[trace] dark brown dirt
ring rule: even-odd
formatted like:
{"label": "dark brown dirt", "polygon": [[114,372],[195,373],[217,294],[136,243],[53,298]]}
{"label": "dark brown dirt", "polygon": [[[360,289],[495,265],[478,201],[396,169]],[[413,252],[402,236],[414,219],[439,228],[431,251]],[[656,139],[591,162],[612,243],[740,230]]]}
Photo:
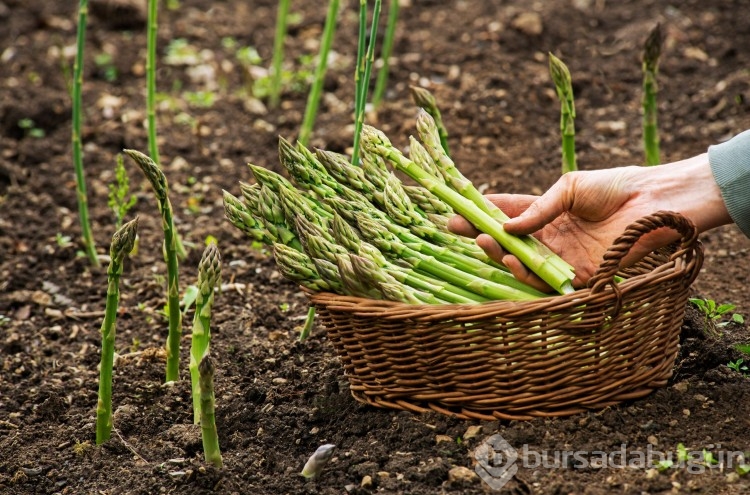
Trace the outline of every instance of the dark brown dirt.
{"label": "dark brown dirt", "polygon": [[[159,109],[160,148],[182,236],[194,246],[180,270],[183,286],[194,281],[204,237],[216,236],[223,255],[225,286],[215,305],[212,350],[217,362],[217,418],[225,468],[219,471],[203,463],[200,434],[192,425],[188,381],[163,385],[165,331],[160,222],[151,191],[138,171],[128,163],[131,184],[140,201],[129,215],[140,215],[140,251],[126,263],[117,332],[118,362],[114,378],[115,436],[101,447],[93,446],[100,335],[107,276],[78,255],[75,185],[70,156],[70,47],[75,43],[76,2],[2,0],[0,6],[0,316],[0,493],[37,494],[211,493],[244,494],[361,493],[484,493],[490,489],[476,477],[463,482],[448,474],[456,465],[473,469],[472,450],[487,437],[498,432],[516,449],[610,451],[648,447],[673,452],[681,442],[691,450],[750,451],[750,380],[725,365],[741,356],[732,345],[749,340],[745,326],[731,323],[706,338],[704,319],[689,310],[672,382],[644,399],[572,417],[521,422],[475,422],[370,408],[355,402],[323,328],[302,345],[295,338],[307,308],[302,294],[275,271],[272,260],[223,219],[221,189],[238,192],[238,180],[249,180],[248,161],[278,169],[276,154],[277,135],[295,138],[307,97],[303,91],[286,91],[280,110],[268,110],[240,93],[245,80],[225,37],[256,48],[267,67],[272,47],[276,2],[182,0],[180,10],[160,9],[159,46],[162,57],[170,40],[182,37],[204,54],[204,65],[214,71],[216,101],[208,108],[189,104],[183,92],[207,89],[188,74],[192,67],[159,62],[158,87],[167,96]],[[640,163],[640,44],[658,20],[667,34],[661,70],[660,110],[664,161],[683,159],[750,127],[750,20],[747,1],[621,1],[480,2],[412,0],[402,11],[386,102],[370,120],[402,147],[413,130],[415,111],[408,95],[408,84],[427,85],[441,104],[455,161],[475,183],[490,191],[541,192],[559,177],[558,106],[547,74],[546,53],[553,50],[570,65],[576,91],[579,163],[582,170]],[[145,36],[143,23],[92,15],[87,38],[84,133],[86,170],[95,238],[103,254],[114,229],[106,197],[117,153],[124,148],[146,149],[144,87]],[[501,492],[523,494],[749,493],[750,481],[718,468],[697,475],[676,467],[665,472],[590,466],[584,469],[521,468]],[[343,152],[350,143],[357,2],[349,1],[342,10],[331,67],[312,145]],[[729,226],[702,236],[707,257],[694,294],[737,305],[737,312],[750,316],[748,240]],[[325,9],[312,2],[291,2],[299,18],[292,25],[286,47],[289,66],[299,69],[299,56],[315,53]],[[297,476],[308,456],[324,442],[338,445],[335,457],[317,482]],[[28,118],[45,136],[36,138],[18,124]],[[103,52],[112,55],[109,65],[94,62]],[[470,426],[482,426],[476,438],[465,438]],[[72,243],[58,242],[58,235],[72,237]]]}

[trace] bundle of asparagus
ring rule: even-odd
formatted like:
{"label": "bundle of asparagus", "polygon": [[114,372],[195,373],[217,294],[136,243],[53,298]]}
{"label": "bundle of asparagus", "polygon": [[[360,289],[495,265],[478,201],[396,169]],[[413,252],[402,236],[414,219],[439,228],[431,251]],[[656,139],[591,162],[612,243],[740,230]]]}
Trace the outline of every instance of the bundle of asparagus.
{"label": "bundle of asparagus", "polygon": [[[517,237],[506,234],[501,225],[508,217],[487,201],[459,171],[444,150],[434,119],[427,112],[420,112],[417,128],[421,141],[411,137],[409,159],[393,147],[383,133],[365,125],[361,137],[361,167],[352,165],[345,156],[329,151],[308,149],[300,144],[296,146],[281,138],[279,144],[280,161],[291,177],[291,181],[273,171],[251,164],[255,184],[240,183],[241,199],[224,190],[225,214],[232,224],[253,239],[271,246],[280,272],[287,278],[312,291],[322,291],[418,304],[479,303],[494,300],[533,300],[547,295],[518,281],[502,266],[492,261],[469,239],[450,233],[445,227],[448,218],[455,212],[462,214],[481,230],[491,235],[561,294],[572,292],[573,269],[532,237]],[[420,186],[406,186],[386,167],[389,163],[415,180]]]}

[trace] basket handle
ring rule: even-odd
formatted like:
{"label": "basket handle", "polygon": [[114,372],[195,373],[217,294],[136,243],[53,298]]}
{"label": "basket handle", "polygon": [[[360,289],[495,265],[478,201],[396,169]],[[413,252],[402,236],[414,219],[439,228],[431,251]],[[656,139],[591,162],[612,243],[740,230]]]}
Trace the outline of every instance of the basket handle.
{"label": "basket handle", "polygon": [[619,270],[622,259],[642,236],[659,228],[668,227],[680,233],[680,248],[671,255],[670,260],[686,255],[689,262],[693,256],[693,248],[697,240],[698,232],[693,222],[679,213],[661,210],[640,219],[629,225],[624,232],[613,243],[604,256],[602,262],[596,272],[591,278],[588,283],[592,293],[597,293],[607,285],[611,285],[620,296],[613,278]]}

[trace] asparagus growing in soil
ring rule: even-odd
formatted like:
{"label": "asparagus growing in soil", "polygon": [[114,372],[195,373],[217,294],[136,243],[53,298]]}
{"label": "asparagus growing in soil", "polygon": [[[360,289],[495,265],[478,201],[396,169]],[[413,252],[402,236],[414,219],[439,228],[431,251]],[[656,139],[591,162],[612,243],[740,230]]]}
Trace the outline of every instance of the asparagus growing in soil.
{"label": "asparagus growing in soil", "polygon": [[437,105],[436,99],[434,97],[429,91],[423,88],[414,86],[410,86],[411,95],[416,105],[428,113],[434,119],[439,135],[441,145],[446,155],[450,155],[448,144],[448,133],[443,123],[441,113]]}
{"label": "asparagus growing in soil", "polygon": [[318,477],[332,457],[335,448],[335,444],[326,444],[317,448],[314,454],[309,458],[300,474],[302,476],[309,479]]}
{"label": "asparagus growing in soil", "polygon": [[180,342],[182,331],[181,311],[179,305],[179,274],[177,250],[177,235],[174,225],[172,209],[168,194],[168,185],[166,177],[155,162],[149,157],[135,150],[127,150],[123,151],[136,162],[150,182],[158,202],[158,206],[162,217],[162,226],[164,234],[163,252],[167,267],[167,303],[169,326],[166,349],[167,354],[166,375],[166,382],[179,380],[179,366]]}
{"label": "asparagus growing in soil", "polygon": [[658,165],[660,161],[660,155],[657,114],[658,114],[657,104],[658,82],[657,84],[658,67],[662,43],[661,25],[657,23],[645,42],[642,61],[643,77],[643,141],[645,153],[646,165]]}
{"label": "asparagus growing in soil", "polygon": [[220,282],[221,274],[221,258],[219,250],[215,243],[210,243],[205,249],[199,264],[198,285],[199,291],[195,303],[195,311],[191,339],[191,346],[189,370],[190,370],[192,391],[194,418],[194,423],[199,424],[201,416],[201,395],[200,388],[199,363],[208,355],[211,335],[210,330],[211,315],[214,299],[214,288]]}
{"label": "asparagus growing in soil", "polygon": [[90,263],[97,268],[101,265],[97,254],[89,217],[88,200],[83,162],[83,154],[81,140],[81,128],[83,73],[85,37],[88,14],[88,0],[80,0],[79,5],[76,51],[74,66],[72,101],[72,151],[76,182],[76,194],[83,246]]}
{"label": "asparagus growing in soil", "polygon": [[388,17],[385,34],[381,50],[381,57],[382,64],[379,70],[373,95],[372,102],[373,106],[377,108],[381,101],[385,93],[385,89],[387,85],[389,70],[389,61],[392,50],[399,10],[399,0],[391,0],[388,9]]}
{"label": "asparagus growing in soil", "polygon": [[156,49],[158,25],[157,21],[158,7],[158,0],[148,0],[147,37],[147,58],[146,62],[147,94],[147,109],[148,143],[149,153],[151,157],[156,164],[160,164],[160,159],[158,150],[155,107],[156,103]]}
{"label": "asparagus growing in soil", "polygon": [[[481,207],[476,204],[423,170],[393,147],[385,135],[376,129],[369,126],[363,126],[363,146],[372,152],[379,154],[391,162],[396,168],[409,176],[449,205],[481,231],[490,235],[508,251],[514,255],[555,290],[563,294],[573,292],[572,281],[574,277],[572,269],[563,270],[566,264],[548,249],[539,244],[528,243],[522,238],[507,234],[502,227],[497,214],[493,216],[488,212],[494,210],[501,211],[482,198]],[[462,189],[469,188],[475,190],[467,180]]]}
{"label": "asparagus growing in soil", "polygon": [[339,8],[339,0],[330,0],[324,27],[313,84],[309,93],[302,125],[299,136],[299,141],[305,144],[308,142],[315,120],[318,108],[327,66],[328,56],[334,35],[336,24],[336,19]]}
{"label": "asparagus growing in soil", "polygon": [[107,296],[104,320],[101,327],[102,343],[96,425],[96,441],[97,445],[106,441],[110,438],[112,427],[112,385],[113,365],[115,349],[115,333],[117,312],[119,303],[119,282],[123,267],[124,258],[133,248],[137,232],[138,217],[122,226],[113,236],[110,248],[110,261],[107,272],[108,276]]}
{"label": "asparagus growing in soil", "polygon": [[215,420],[215,404],[214,381],[215,368],[209,354],[206,354],[202,359],[198,367],[200,388],[200,408],[201,412],[200,423],[201,427],[203,448],[206,462],[207,462],[218,468],[222,468],[223,462],[219,445],[218,435]]}
{"label": "asparagus growing in soil", "polygon": [[575,116],[574,98],[570,73],[567,67],[560,59],[549,53],[549,70],[559,99],[561,104],[561,115],[560,126],[562,138],[562,174],[577,170],[575,150],[575,126],[574,122]]}
{"label": "asparagus growing in soil", "polygon": [[377,37],[377,32],[382,2],[382,0],[375,0],[374,5],[368,44],[366,54],[362,53],[364,43],[363,38],[363,30],[362,25],[366,20],[366,16],[367,0],[360,0],[360,27],[358,49],[358,54],[357,58],[358,62],[355,74],[355,111],[354,115],[355,125],[352,158],[352,164],[359,165],[359,144],[361,129],[364,121],[368,91],[369,87],[371,70],[374,63],[374,54]]}
{"label": "asparagus growing in soil", "polygon": [[278,107],[280,98],[282,81],[282,65],[284,54],[284,42],[286,37],[287,27],[287,22],[290,0],[279,0],[272,61],[272,77],[270,95],[270,106],[274,108]]}

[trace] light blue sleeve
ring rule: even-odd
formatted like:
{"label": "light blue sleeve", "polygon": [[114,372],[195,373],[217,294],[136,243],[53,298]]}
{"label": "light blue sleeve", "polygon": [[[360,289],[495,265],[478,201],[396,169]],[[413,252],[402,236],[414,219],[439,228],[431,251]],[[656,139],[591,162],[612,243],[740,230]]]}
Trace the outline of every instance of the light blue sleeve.
{"label": "light blue sleeve", "polygon": [[750,129],[737,135],[728,141],[718,145],[710,146],[708,150],[709,161],[714,178],[719,186],[728,211],[732,219],[746,236],[750,238]]}

